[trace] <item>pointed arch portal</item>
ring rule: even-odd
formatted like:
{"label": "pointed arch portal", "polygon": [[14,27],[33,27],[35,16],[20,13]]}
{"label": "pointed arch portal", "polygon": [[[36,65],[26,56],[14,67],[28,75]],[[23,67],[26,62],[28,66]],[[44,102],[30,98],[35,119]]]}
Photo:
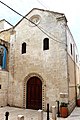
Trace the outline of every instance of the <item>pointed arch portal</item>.
{"label": "pointed arch portal", "polygon": [[34,109],[39,110],[37,109],[42,109],[42,82],[39,78],[34,76],[35,77],[32,77],[28,80],[27,85],[27,93],[26,91],[27,95],[27,102],[26,100],[27,104],[26,105],[28,106],[25,106],[29,109]]}

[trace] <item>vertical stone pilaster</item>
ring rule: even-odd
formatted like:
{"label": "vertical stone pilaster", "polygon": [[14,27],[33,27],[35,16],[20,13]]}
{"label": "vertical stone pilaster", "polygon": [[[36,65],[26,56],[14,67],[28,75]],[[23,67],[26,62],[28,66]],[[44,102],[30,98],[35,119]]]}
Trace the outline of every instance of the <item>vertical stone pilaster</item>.
{"label": "vertical stone pilaster", "polygon": [[42,110],[38,110],[38,120],[43,120],[43,111]]}
{"label": "vertical stone pilaster", "polygon": [[55,120],[56,120],[56,107],[54,106],[52,106],[52,119]]}

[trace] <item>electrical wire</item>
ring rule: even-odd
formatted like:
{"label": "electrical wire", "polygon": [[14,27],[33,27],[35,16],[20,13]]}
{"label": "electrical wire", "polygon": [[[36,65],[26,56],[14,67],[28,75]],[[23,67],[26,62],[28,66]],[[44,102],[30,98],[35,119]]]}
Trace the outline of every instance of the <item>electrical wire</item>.
{"label": "electrical wire", "polygon": [[[55,41],[59,43],[67,45],[66,44],[66,43],[58,41],[58,38],[57,40],[50,36],[48,32],[47,32],[40,26],[39,26],[33,22],[25,16],[24,16],[12,8],[3,2],[1,0],[0,3],[2,4],[17,14],[22,17],[22,18],[27,20],[39,28],[37,29],[41,29],[39,30],[41,31],[50,38]],[[55,38],[56,38],[56,37],[55,36]]]}
{"label": "electrical wire", "polygon": [[[38,3],[47,9],[50,10],[49,7],[45,6],[44,3],[43,3],[39,0],[37,0]],[[57,39],[54,35],[50,33],[46,30],[45,31],[55,37],[55,39]],[[52,15],[50,14],[49,14],[50,16]],[[42,27],[42,29],[43,29],[43,28]]]}
{"label": "electrical wire", "polygon": [[43,7],[47,9],[47,7],[39,0],[36,1],[43,6]]}

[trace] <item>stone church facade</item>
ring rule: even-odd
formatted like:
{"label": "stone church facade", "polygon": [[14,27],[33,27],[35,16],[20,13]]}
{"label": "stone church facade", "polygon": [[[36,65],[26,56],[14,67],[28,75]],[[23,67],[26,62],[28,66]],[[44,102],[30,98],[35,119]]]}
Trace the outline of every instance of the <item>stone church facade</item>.
{"label": "stone church facade", "polygon": [[[14,26],[11,26],[11,24],[4,20],[0,21],[0,75],[0,106],[4,106],[8,105],[13,106],[20,107],[28,109],[41,109],[46,110],[47,103],[49,103],[50,107],[50,111],[51,110],[51,106],[56,105],[56,100],[68,103],[68,107],[70,111],[73,109],[76,104],[77,92],[77,85],[79,82],[79,74],[78,55],[77,48],[75,42],[69,29],[67,24],[67,20],[64,14],[51,11],[34,8],[23,18]],[[3,29],[2,24],[4,24],[7,23],[9,28]]]}

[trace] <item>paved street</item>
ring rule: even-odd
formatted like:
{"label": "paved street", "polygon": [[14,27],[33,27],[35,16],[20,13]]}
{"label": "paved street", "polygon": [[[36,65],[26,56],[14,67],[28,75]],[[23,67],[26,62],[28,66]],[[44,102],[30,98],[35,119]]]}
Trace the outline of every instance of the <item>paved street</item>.
{"label": "paved street", "polygon": [[[9,120],[17,120],[17,116],[20,115],[24,115],[24,117],[25,119],[23,120],[38,120],[38,117],[37,110],[31,110],[18,108],[12,107],[3,107],[1,108],[0,109],[0,120],[5,120],[5,112],[8,111],[10,115],[9,116]],[[80,120],[80,108],[78,107],[77,106],[68,118],[57,118],[57,120]],[[46,117],[46,112],[43,113],[43,117],[44,119],[42,120],[47,120]],[[50,114],[50,119],[51,117],[51,112]]]}

